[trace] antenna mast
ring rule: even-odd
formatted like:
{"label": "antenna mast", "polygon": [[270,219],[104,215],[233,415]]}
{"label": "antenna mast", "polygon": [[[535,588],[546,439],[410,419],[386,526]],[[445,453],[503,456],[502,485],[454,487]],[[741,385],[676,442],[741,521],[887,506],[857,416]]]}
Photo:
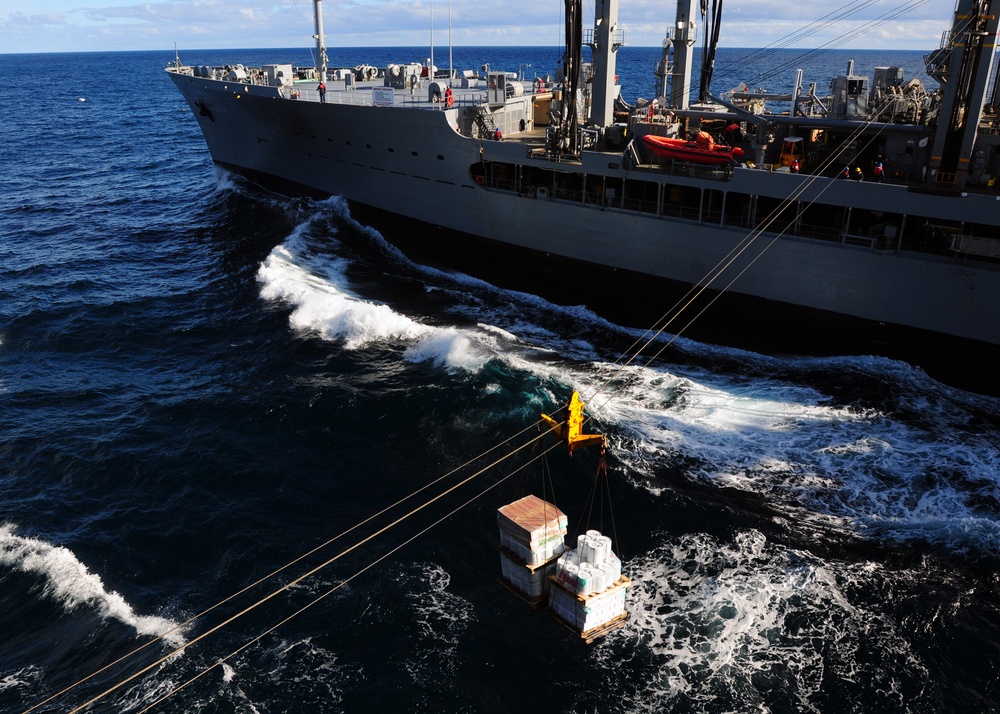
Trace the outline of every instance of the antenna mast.
{"label": "antenna mast", "polygon": [[316,34],[313,36],[316,40],[317,62],[317,70],[320,80],[325,82],[327,69],[327,56],[325,44],[325,38],[323,30],[322,7],[322,0],[314,0],[314,13]]}

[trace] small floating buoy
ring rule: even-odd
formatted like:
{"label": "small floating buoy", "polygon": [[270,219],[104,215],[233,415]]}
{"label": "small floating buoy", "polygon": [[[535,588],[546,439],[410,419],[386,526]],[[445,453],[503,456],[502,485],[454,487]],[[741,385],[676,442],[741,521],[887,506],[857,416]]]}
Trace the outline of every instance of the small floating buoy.
{"label": "small floating buoy", "polygon": [[87,101],[86,98],[80,97],[79,99],[78,97],[78,102],[85,102]]}

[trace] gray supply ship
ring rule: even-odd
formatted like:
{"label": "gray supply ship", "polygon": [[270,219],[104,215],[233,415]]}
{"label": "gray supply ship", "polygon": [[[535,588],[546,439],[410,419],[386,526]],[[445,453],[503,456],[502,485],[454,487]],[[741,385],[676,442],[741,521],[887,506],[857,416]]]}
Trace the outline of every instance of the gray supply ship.
{"label": "gray supply ship", "polygon": [[[788,95],[778,96],[743,88],[715,97],[709,90],[719,16],[708,15],[698,102],[690,102],[697,2],[681,0],[658,67],[659,99],[626,105],[616,84],[615,57],[625,38],[617,17],[617,0],[597,0],[594,30],[583,31],[580,0],[566,0],[566,53],[558,81],[520,82],[506,72],[437,70],[431,62],[337,69],[327,67],[320,0],[315,0],[318,67],[297,68],[290,65],[189,67],[176,61],[166,70],[192,109],[216,164],[281,189],[345,197],[358,218],[384,228],[387,237],[424,260],[450,265],[528,291],[589,306],[627,324],[646,327],[675,304],[667,330],[775,353],[872,353],[904,358],[951,382],[985,393],[1000,394],[1000,201],[995,182],[1000,170],[998,117],[991,105],[1000,78],[991,79],[998,20],[989,0],[961,0],[939,49],[925,56],[926,72],[940,88],[904,80],[902,67],[875,67],[871,77],[855,74],[852,64],[823,97],[798,78]],[[781,113],[768,112],[768,102],[789,107]],[[592,62],[582,63],[583,46],[590,45]]]}

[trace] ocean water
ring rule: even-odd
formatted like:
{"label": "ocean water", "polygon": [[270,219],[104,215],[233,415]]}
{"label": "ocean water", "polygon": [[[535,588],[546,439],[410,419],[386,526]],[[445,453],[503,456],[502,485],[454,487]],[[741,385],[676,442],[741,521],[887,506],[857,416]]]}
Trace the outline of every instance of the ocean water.
{"label": "ocean water", "polygon": [[[607,322],[582,305],[560,305],[413,262],[381,234],[356,221],[340,198],[315,201],[273,195],[215,169],[189,110],[162,71],[174,53],[0,55],[0,104],[7,112],[0,128],[0,499],[0,711],[203,712],[614,712],[991,711],[1000,707],[1000,401],[937,383],[914,366],[877,357],[777,358],[681,340],[657,358],[620,359],[641,333]],[[630,580],[627,625],[589,647],[543,612],[530,610],[498,584],[496,508],[529,492],[549,496],[569,515],[571,535],[595,527],[610,535]],[[781,91],[799,65],[820,88],[853,57],[859,68],[898,63],[915,76],[920,53],[772,53],[746,63],[747,51],[720,55],[717,87],[746,82]],[[575,388],[588,400],[589,428],[608,435],[607,479],[599,479],[596,453],[565,454],[532,445],[539,413],[557,410]],[[554,74],[560,55],[556,48],[456,49],[456,65]],[[657,50],[625,47],[618,57],[626,98],[651,95]],[[182,51],[187,64],[308,60],[308,50]],[[425,50],[331,50],[332,66],[422,58]]]}

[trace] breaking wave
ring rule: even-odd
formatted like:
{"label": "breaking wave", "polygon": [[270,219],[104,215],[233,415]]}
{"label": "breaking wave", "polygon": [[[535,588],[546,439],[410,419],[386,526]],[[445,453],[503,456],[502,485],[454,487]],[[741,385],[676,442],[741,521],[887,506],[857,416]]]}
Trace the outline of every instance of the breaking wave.
{"label": "breaking wave", "polygon": [[67,610],[84,607],[93,609],[103,617],[115,619],[134,628],[138,634],[160,637],[173,648],[182,646],[186,640],[171,620],[155,616],[138,615],[119,593],[106,590],[100,577],[92,572],[67,548],[56,546],[41,540],[17,535],[12,524],[2,524],[0,528],[0,565],[41,577],[44,581],[43,594],[57,602]]}

